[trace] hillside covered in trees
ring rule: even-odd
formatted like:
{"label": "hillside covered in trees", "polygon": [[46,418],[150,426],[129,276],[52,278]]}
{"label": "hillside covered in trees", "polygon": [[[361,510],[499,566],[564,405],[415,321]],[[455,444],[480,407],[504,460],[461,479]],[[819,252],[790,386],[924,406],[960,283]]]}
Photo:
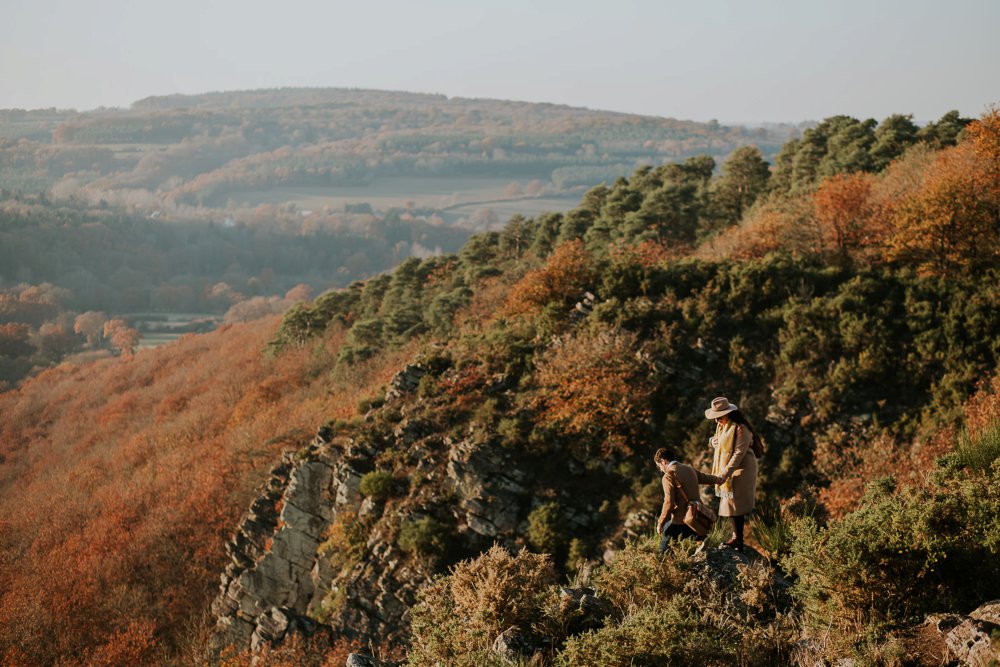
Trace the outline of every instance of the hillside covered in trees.
{"label": "hillside covered in trees", "polygon": [[80,196],[95,203],[101,200],[172,211],[180,207],[223,206],[239,193],[281,186],[360,185],[388,176],[496,176],[526,182],[537,179],[556,188],[597,183],[632,170],[635,166],[704,153],[720,157],[741,145],[756,143],[769,155],[795,130],[757,130],[542,104],[457,98],[409,93],[340,89],[278,89],[269,90],[155,97],[134,102],[131,109],[76,112],[7,110],[0,113],[0,187],[25,194],[43,192],[55,186],[56,194]]}
{"label": "hillside covered in trees", "polygon": [[[284,536],[302,522],[286,488],[255,490],[283,448],[301,465],[333,466],[334,492],[308,565],[317,574],[289,606],[216,615],[261,630],[282,612],[325,624],[308,641],[257,642],[257,664],[341,664],[347,647],[360,646],[416,664],[685,664],[776,664],[850,658],[873,664],[939,664],[941,657],[920,628],[928,614],[955,614],[955,623],[1000,594],[995,564],[1000,548],[1000,472],[998,259],[1000,255],[1000,115],[993,110],[971,124],[953,116],[919,129],[902,115],[874,124],[839,116],[828,119],[779,151],[773,171],[760,151],[734,151],[717,172],[710,156],[645,168],[587,192],[570,212],[512,219],[503,229],[474,235],[455,255],[408,259],[393,271],[293,306],[282,318],[240,325],[90,368],[59,366],[2,395],[1,515],[0,654],[6,664],[181,664],[204,661],[216,618],[203,615],[224,568],[224,596],[265,562],[290,558]],[[677,458],[704,468],[709,431],[702,410],[715,395],[728,395],[755,421],[766,441],[752,535],[761,557],[715,579],[684,543],[658,560],[649,534],[662,496],[651,453],[664,446]],[[258,543],[227,542],[238,516],[256,496],[250,518],[277,517]],[[583,598],[567,601],[556,584],[571,577],[603,611],[585,615]],[[241,640],[211,659],[250,664],[249,632]],[[496,639],[511,628],[522,653],[498,651]]]}

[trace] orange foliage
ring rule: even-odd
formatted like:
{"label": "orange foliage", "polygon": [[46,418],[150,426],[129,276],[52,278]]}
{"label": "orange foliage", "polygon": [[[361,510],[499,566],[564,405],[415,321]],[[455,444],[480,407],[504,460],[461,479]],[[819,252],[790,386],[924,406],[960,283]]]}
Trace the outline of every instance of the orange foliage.
{"label": "orange foliage", "polygon": [[982,380],[974,395],[968,402],[965,410],[966,426],[970,437],[975,438],[988,427],[994,425],[1000,415],[1000,371],[991,378]]}
{"label": "orange foliage", "polygon": [[[928,486],[930,474],[936,469],[935,461],[953,448],[959,436],[954,426],[945,426],[921,440],[913,442],[900,442],[885,434],[873,436],[867,433],[835,434],[818,440],[813,459],[818,471],[831,479],[829,486],[820,492],[819,499],[833,518],[839,518],[855,509],[867,483],[878,477],[892,474],[901,482],[915,486]],[[976,393],[967,401],[965,409],[966,428],[970,437],[974,438],[987,428],[995,424],[1000,410],[1000,372],[980,383]]]}
{"label": "orange foliage", "polygon": [[818,498],[832,518],[838,519],[855,510],[867,484],[875,478],[892,474],[902,483],[924,487],[928,485],[930,474],[936,469],[935,461],[953,446],[953,439],[946,437],[933,437],[924,442],[899,442],[886,433],[852,442],[844,441],[835,443],[836,451],[822,452],[822,444],[816,454],[818,458],[825,459],[830,470],[831,480],[829,486],[820,491]]}
{"label": "orange foliage", "polygon": [[[254,654],[249,651],[237,652],[230,649],[224,651],[219,663],[220,667],[341,667],[345,664],[350,653],[355,652],[365,653],[365,649],[359,643],[340,638],[331,644],[321,636],[308,639],[297,635],[286,639],[277,647],[265,647],[259,654]],[[389,656],[380,656],[386,660]]]}
{"label": "orange foliage", "polygon": [[997,147],[1000,143],[1000,122],[994,109],[969,126],[967,138],[958,145],[941,151],[925,173],[920,187],[912,197],[897,207],[892,218],[893,229],[888,240],[887,258],[914,264],[925,273],[944,274],[995,265],[1000,258],[1000,154]]}
{"label": "orange foliage", "polygon": [[103,330],[103,334],[106,339],[110,340],[112,346],[119,350],[124,358],[128,359],[132,357],[139,342],[140,334],[136,329],[129,327],[125,321],[120,319],[113,319],[104,323]]}
{"label": "orange foliage", "polygon": [[503,311],[508,316],[537,313],[551,302],[568,302],[582,297],[584,291],[591,287],[590,283],[594,278],[594,269],[592,260],[581,240],[577,239],[558,245],[542,268],[530,271],[518,282],[514,285],[507,298]]}
{"label": "orange foliage", "polygon": [[4,664],[158,664],[187,650],[190,619],[199,617],[217,591],[219,573],[226,562],[225,543],[269,466],[294,437],[274,438],[281,434],[310,434],[328,418],[354,416],[358,393],[373,393],[389,379],[412,349],[389,354],[333,382],[324,370],[332,366],[343,332],[322,342],[319,349],[294,350],[272,359],[261,353],[278,323],[274,317],[201,335],[191,335],[136,356],[126,365],[107,358],[82,367],[67,364],[45,371],[0,397],[0,655]]}
{"label": "orange foliage", "polygon": [[813,215],[814,209],[811,199],[804,196],[790,199],[770,201],[754,208],[741,224],[712,239],[698,248],[693,255],[705,259],[749,259],[761,257],[776,251],[785,250],[795,255],[814,254],[818,252],[822,244],[819,230]]}
{"label": "orange foliage", "polygon": [[970,124],[966,129],[968,140],[989,169],[995,170],[1000,169],[1000,109],[994,106],[979,119]]}
{"label": "orange foliage", "polygon": [[815,215],[824,247],[844,260],[860,251],[877,243],[882,235],[874,226],[871,192],[875,176],[859,172],[851,174],[838,174],[823,181],[813,196]]}
{"label": "orange foliage", "polygon": [[653,268],[678,255],[676,252],[672,253],[665,243],[652,240],[645,240],[638,244],[616,244],[612,246],[610,252],[612,259],[621,260],[636,264],[645,269]]}
{"label": "orange foliage", "polygon": [[650,402],[653,386],[644,363],[640,360],[636,335],[630,332],[604,331],[568,337],[552,348],[539,365],[537,379],[543,391],[537,402],[542,419],[562,428],[569,434],[600,438],[603,452],[608,456],[616,451],[629,452],[633,441],[651,415]]}

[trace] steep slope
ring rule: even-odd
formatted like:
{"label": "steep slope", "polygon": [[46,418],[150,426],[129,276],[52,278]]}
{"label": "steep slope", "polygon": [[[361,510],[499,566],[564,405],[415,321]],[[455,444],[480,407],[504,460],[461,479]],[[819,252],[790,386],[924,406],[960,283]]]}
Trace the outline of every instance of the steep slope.
{"label": "steep slope", "polygon": [[[348,377],[333,381],[327,373],[329,353],[322,346],[287,352],[278,360],[262,354],[276,324],[274,318],[186,337],[162,348],[139,353],[133,360],[111,359],[85,366],[61,366],[30,380],[17,390],[0,395],[0,505],[2,552],[0,563],[0,655],[4,664],[114,664],[165,661],[192,650],[225,558],[224,542],[262,475],[282,450],[306,445],[315,427],[329,417],[353,415],[359,392],[386,382],[378,367],[358,368]],[[333,334],[328,343],[335,351],[339,339]]]}

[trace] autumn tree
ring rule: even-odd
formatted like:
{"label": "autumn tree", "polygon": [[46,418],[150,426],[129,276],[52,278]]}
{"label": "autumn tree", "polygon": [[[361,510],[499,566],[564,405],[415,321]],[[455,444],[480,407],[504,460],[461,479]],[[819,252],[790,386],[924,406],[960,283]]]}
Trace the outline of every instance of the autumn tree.
{"label": "autumn tree", "polygon": [[286,292],[284,296],[285,302],[294,303],[306,302],[310,300],[312,291],[310,286],[303,284],[298,284]]}
{"label": "autumn tree", "polygon": [[539,363],[537,381],[544,391],[538,399],[542,420],[558,426],[572,436],[577,436],[581,455],[589,455],[591,446],[598,446],[604,455],[630,452],[651,416],[650,399],[654,388],[646,366],[641,359],[638,338],[633,332],[607,329],[568,336],[558,341]]}
{"label": "autumn tree", "polygon": [[508,315],[515,315],[536,313],[550,303],[561,302],[567,305],[574,299],[580,298],[595,277],[593,263],[582,241],[574,240],[559,245],[542,268],[530,271],[510,290],[503,311]]}
{"label": "autumn tree", "polygon": [[813,196],[816,220],[820,228],[821,238],[825,248],[833,253],[842,261],[847,261],[853,252],[871,245],[877,240],[876,230],[871,228],[872,212],[870,198],[874,176],[863,173],[838,174],[822,182]]}
{"label": "autumn tree", "polygon": [[888,258],[913,263],[924,272],[946,274],[995,265],[1000,254],[1000,156],[996,148],[1000,140],[1000,123],[997,119],[997,110],[993,109],[969,127],[969,136],[955,147],[943,149],[926,173],[922,185],[913,197],[902,203],[894,213],[887,251]]}
{"label": "autumn tree", "polygon": [[88,347],[95,347],[99,342],[102,336],[104,326],[107,321],[107,317],[104,312],[96,311],[87,311],[77,316],[74,322],[74,332],[85,336]]}
{"label": "autumn tree", "polygon": [[136,329],[129,327],[126,321],[121,319],[112,319],[105,323],[103,329],[103,336],[108,339],[113,347],[119,350],[123,357],[127,358],[131,358],[134,354],[140,339],[140,333]]}

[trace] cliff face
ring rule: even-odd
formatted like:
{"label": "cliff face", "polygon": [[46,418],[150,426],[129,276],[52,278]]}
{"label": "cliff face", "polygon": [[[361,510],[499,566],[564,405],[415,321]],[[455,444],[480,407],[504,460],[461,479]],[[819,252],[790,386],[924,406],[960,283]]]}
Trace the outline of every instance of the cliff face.
{"label": "cliff face", "polygon": [[260,494],[252,503],[227,548],[231,560],[221,577],[220,593],[211,608],[217,618],[217,629],[210,646],[214,654],[228,645],[240,649],[259,646],[261,642],[281,640],[290,625],[311,633],[317,625],[306,616],[315,597],[324,585],[322,568],[318,565],[317,552],[325,528],[339,509],[357,506],[361,500],[357,490],[359,476],[350,469],[337,445],[329,440],[329,434],[321,430],[307,447],[299,453],[287,452],[272,470]]}
{"label": "cliff face", "polygon": [[[418,364],[403,369],[390,384],[387,404],[369,415],[358,431],[367,437],[341,437],[324,427],[302,451],[286,453],[272,471],[226,547],[231,559],[221,577],[220,593],[211,607],[218,623],[209,650],[216,655],[226,647],[258,650],[264,642],[280,642],[288,632],[339,634],[366,643],[405,645],[410,607],[415,603],[417,590],[444,564],[441,558],[421,558],[400,549],[397,542],[400,525],[427,517],[448,528],[448,548],[453,557],[476,554],[496,542],[512,547],[531,504],[530,475],[486,435],[472,433],[451,437],[412,413],[417,402],[406,400],[427,369]],[[402,458],[401,464],[409,473],[407,495],[390,504],[361,496],[361,477],[380,466],[387,452]],[[365,527],[363,558],[340,558],[329,550],[343,549],[341,544],[323,545],[330,525],[347,518]]]}

